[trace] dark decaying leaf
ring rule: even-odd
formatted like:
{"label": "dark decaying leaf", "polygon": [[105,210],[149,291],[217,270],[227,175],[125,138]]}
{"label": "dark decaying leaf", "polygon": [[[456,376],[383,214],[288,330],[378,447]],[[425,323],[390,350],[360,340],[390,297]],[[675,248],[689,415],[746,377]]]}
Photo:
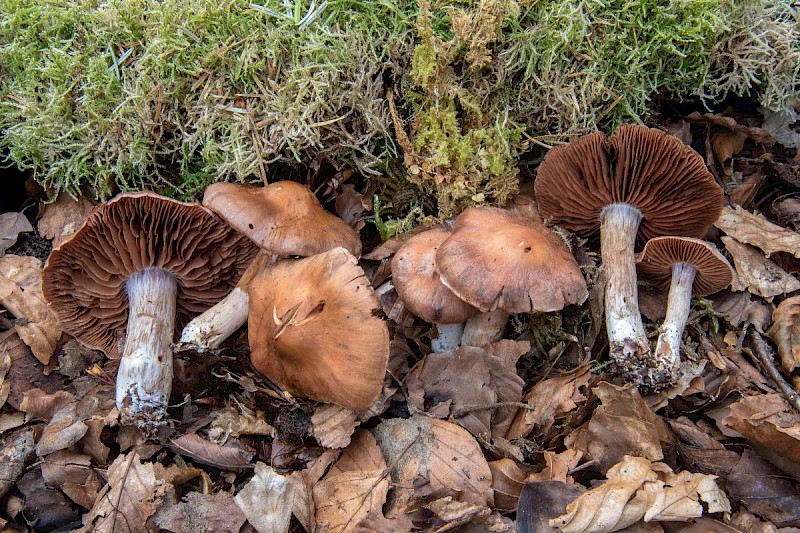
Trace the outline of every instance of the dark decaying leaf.
{"label": "dark decaying leaf", "polygon": [[238,533],[247,519],[244,514],[237,506],[232,495],[226,492],[218,492],[211,494],[202,494],[193,490],[185,496],[181,502],[170,506],[165,505],[156,512],[152,520],[160,528],[173,533],[199,533],[203,532]]}
{"label": "dark decaying leaf", "polygon": [[741,459],[728,476],[726,486],[731,498],[742,502],[752,513],[756,514],[780,527],[800,527],[800,493],[792,482],[790,477],[750,450],[744,450]]}
{"label": "dark decaying leaf", "polygon": [[518,533],[560,533],[557,528],[550,526],[549,521],[567,512],[565,507],[581,494],[577,489],[559,481],[540,481],[525,484],[521,492],[517,509],[517,527]]}
{"label": "dark decaying leaf", "polygon": [[26,468],[33,460],[35,456],[35,451],[34,432],[33,428],[28,427],[6,435],[3,439],[0,445],[0,499],[4,496],[22,476]]}
{"label": "dark decaying leaf", "polygon": [[773,311],[773,323],[767,333],[776,344],[781,358],[783,368],[790,373],[800,366],[800,295],[785,300]]}
{"label": "dark decaying leaf", "polygon": [[10,330],[0,333],[0,353],[7,353],[11,358],[11,367],[6,376],[6,382],[10,384],[10,388],[7,403],[16,409],[20,409],[25,393],[30,390],[40,388],[44,392],[55,392],[66,388],[63,377],[59,373],[53,372],[48,375],[44,375],[44,367],[34,356],[30,349],[20,338],[14,330]]}
{"label": "dark decaying leaf", "polygon": [[44,482],[40,468],[33,468],[27,472],[17,484],[18,489],[25,495],[25,513],[34,520],[36,529],[45,531],[60,528],[71,531],[80,525],[80,515],[61,492],[47,487]]}
{"label": "dark decaying leaf", "polygon": [[201,463],[227,470],[240,470],[249,466],[253,455],[241,449],[229,446],[221,446],[205,439],[196,434],[189,434],[170,441],[170,447],[173,451],[189,457]]}

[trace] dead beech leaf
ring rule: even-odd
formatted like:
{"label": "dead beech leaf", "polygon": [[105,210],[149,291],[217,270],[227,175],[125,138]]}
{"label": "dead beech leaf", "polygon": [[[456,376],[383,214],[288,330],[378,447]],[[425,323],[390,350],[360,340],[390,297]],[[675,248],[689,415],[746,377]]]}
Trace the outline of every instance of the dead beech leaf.
{"label": "dead beech leaf", "polygon": [[458,425],[440,420],[416,415],[408,419],[390,419],[384,421],[372,431],[386,461],[390,465],[391,473],[400,500],[410,500],[419,498],[436,499],[451,495],[457,500],[483,506],[492,504],[491,472],[482,452],[474,437]]}
{"label": "dead beech leaf", "polygon": [[319,444],[326,448],[344,448],[350,444],[351,437],[357,424],[356,420],[359,413],[343,407],[332,404],[323,404],[314,409],[314,413],[311,417],[312,427],[311,432]]}
{"label": "dead beech leaf", "polygon": [[566,506],[577,498],[581,494],[576,488],[559,481],[538,481],[525,484],[521,493],[517,510],[517,528],[519,533],[559,533],[558,529],[550,525],[550,520],[558,517],[566,512]]}
{"label": "dead beech leaf", "polygon": [[239,470],[249,467],[253,455],[239,448],[227,446],[221,446],[204,439],[196,434],[189,434],[170,441],[170,447],[173,451],[192,458],[201,463],[228,470]]}
{"label": "dead beech leaf", "polygon": [[727,476],[726,488],[732,499],[741,501],[751,512],[755,513],[780,527],[800,527],[800,492],[784,473],[749,449],[745,449],[739,461]]}
{"label": "dead beech leaf", "polygon": [[244,513],[249,523],[260,533],[286,533],[289,528],[292,513],[294,486],[287,477],[279,475],[269,466],[259,461],[255,467],[255,473],[253,477],[234,498],[237,505]]}
{"label": "dead beech leaf", "polygon": [[219,411],[209,427],[208,432],[209,440],[217,444],[224,445],[230,437],[238,437],[242,435],[260,435],[274,437],[275,429],[268,423],[263,412],[259,411],[254,411],[237,402],[236,407],[229,406]]}
{"label": "dead beech leaf", "polygon": [[568,473],[577,466],[584,454],[577,450],[566,450],[559,453],[548,451],[543,451],[546,467],[540,472],[534,472],[529,474],[525,481],[527,483],[538,481],[559,481],[570,486],[574,486],[574,480]]}
{"label": "dead beech leaf", "polygon": [[44,213],[38,223],[39,233],[44,237],[53,240],[53,246],[57,247],[82,226],[88,216],[94,209],[94,204],[85,197],[75,200],[66,194],[60,193],[56,201],[45,206]]}
{"label": "dead beech leaf", "polygon": [[0,444],[0,498],[4,497],[9,490],[13,487],[22,476],[28,466],[35,458],[34,428],[28,427],[5,436]]}
{"label": "dead beech leaf", "polygon": [[736,286],[737,280],[734,278],[734,290],[742,290],[746,289],[752,293],[770,299],[775,296],[791,292],[800,289],[800,282],[781,268],[774,262],[767,258],[754,247],[741,243],[730,237],[722,237],[721,239],[733,259],[737,276],[740,286]]}
{"label": "dead beech leaf", "polygon": [[666,465],[662,463],[655,463],[651,467],[659,473],[659,477],[663,484],[663,491],[657,492],[655,501],[648,500],[644,517],[645,522],[656,521],[686,521],[691,518],[699,517],[704,514],[704,506],[707,513],[730,512],[730,503],[724,492],[717,486],[716,481],[717,476],[684,471],[675,473]]}
{"label": "dead beech leaf", "polygon": [[16,318],[22,320],[14,328],[39,361],[46,365],[55,350],[56,344],[62,333],[60,323],[44,298],[41,288],[42,264],[36,257],[10,255],[0,256],[0,303],[8,309]]}
{"label": "dead beech leaf", "polygon": [[800,295],[784,300],[773,312],[773,323],[767,333],[776,344],[782,361],[783,368],[790,373],[800,366]]}
{"label": "dead beech leaf", "polygon": [[26,216],[22,213],[8,212],[0,215],[0,256],[4,255],[6,251],[16,243],[19,233],[35,231]]}
{"label": "dead beech leaf", "polygon": [[6,380],[6,376],[11,368],[12,361],[10,353],[1,349],[0,350],[0,409],[6,403],[11,389],[11,382]]}
{"label": "dead beech leaf", "polygon": [[724,207],[720,217],[714,224],[719,229],[723,231],[730,237],[742,243],[752,245],[759,248],[769,256],[776,252],[786,252],[800,259],[800,234],[767,221],[762,215],[754,214],[736,205],[734,208]]}
{"label": "dead beech leaf", "polygon": [[726,292],[714,296],[713,310],[715,314],[723,318],[734,327],[739,327],[743,324],[748,323],[752,325],[762,334],[769,324],[772,314],[769,307],[760,301],[754,301],[748,292]]}
{"label": "dead beech leaf", "polygon": [[448,496],[423,505],[423,507],[433,512],[440,519],[446,524],[435,530],[441,532],[454,529],[476,520],[484,519],[491,515],[491,511],[488,507],[476,505],[464,502],[453,501],[452,497]]}
{"label": "dead beech leaf", "polygon": [[312,492],[312,487],[320,480],[327,469],[338,457],[340,450],[326,449],[321,455],[307,464],[305,470],[292,472],[288,479],[294,486],[294,495],[292,513],[307,531],[316,531],[315,509]]}
{"label": "dead beech leaf", "polygon": [[73,451],[61,450],[50,454],[42,461],[41,468],[43,478],[47,486],[60,490],[76,503],[87,509],[91,508],[96,500],[99,491],[103,485],[91,466],[91,457]]}
{"label": "dead beech leaf", "polygon": [[506,458],[488,462],[492,475],[495,508],[502,511],[512,511],[517,508],[518,500],[526,479],[527,475],[523,470],[519,468],[514,460]]}
{"label": "dead beech leaf", "polygon": [[37,444],[37,453],[41,458],[56,451],[68,448],[79,441],[88,432],[88,427],[77,413],[77,403],[73,402],[66,405],[57,411],[45,428]]}
{"label": "dead beech leaf", "polygon": [[131,452],[125,455],[119,455],[107,470],[108,489],[103,491],[90,511],[83,518],[84,527],[77,531],[84,533],[93,532],[104,533],[135,533],[148,530],[147,522],[161,504],[162,497],[172,485],[156,477],[152,463],[141,463],[137,453]]}
{"label": "dead beech leaf", "polygon": [[232,495],[226,492],[218,492],[211,494],[203,494],[193,491],[185,495],[182,502],[170,506],[164,505],[154,515],[153,520],[159,528],[174,533],[196,533],[204,531],[220,533],[238,533],[246,520],[244,513],[237,506]]}
{"label": "dead beech leaf", "polygon": [[376,532],[387,533],[407,533],[413,530],[414,525],[410,518],[405,514],[401,514],[394,518],[388,519],[379,511],[377,512],[370,512],[366,518],[359,523],[355,529],[356,533],[372,533]]}

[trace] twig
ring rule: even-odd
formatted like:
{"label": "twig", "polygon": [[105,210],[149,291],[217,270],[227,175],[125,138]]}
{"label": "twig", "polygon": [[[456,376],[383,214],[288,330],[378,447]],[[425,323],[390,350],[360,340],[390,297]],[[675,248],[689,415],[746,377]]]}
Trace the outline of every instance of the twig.
{"label": "twig", "polygon": [[490,409],[495,409],[501,407],[516,407],[531,410],[536,408],[525,402],[497,402],[497,403],[478,405],[473,405],[457,406],[453,407],[452,417],[460,417],[475,411]]}
{"label": "twig", "polygon": [[795,410],[800,411],[800,397],[791,385],[785,381],[776,367],[773,362],[773,355],[770,348],[755,328],[751,333],[756,353],[760,361],[769,375],[776,384],[782,393]]}

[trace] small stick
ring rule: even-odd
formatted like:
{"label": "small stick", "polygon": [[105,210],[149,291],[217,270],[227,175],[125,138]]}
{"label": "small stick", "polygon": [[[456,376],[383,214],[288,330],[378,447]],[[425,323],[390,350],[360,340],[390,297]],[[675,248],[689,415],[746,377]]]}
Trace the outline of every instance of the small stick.
{"label": "small stick", "polygon": [[779,389],[794,409],[800,412],[800,396],[787,381],[783,378],[773,362],[773,355],[770,348],[755,328],[751,333],[756,353],[760,361],[773,381],[777,384]]}

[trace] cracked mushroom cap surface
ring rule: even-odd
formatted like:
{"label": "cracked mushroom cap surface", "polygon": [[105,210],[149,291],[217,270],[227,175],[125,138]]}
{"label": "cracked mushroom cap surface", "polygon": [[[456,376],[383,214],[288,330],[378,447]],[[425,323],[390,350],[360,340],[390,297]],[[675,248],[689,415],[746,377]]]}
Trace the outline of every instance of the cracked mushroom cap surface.
{"label": "cracked mushroom cap surface", "polygon": [[377,316],[381,309],[379,300],[353,255],[342,247],[304,259],[285,259],[258,273],[250,285],[248,331],[252,365],[260,372],[286,391],[318,401],[333,403],[357,411],[367,410],[381,393],[389,355],[389,334],[386,322]]}
{"label": "cracked mushroom cap surface", "polygon": [[213,211],[233,227],[256,243],[259,247],[279,255],[307,257],[342,246],[358,258],[361,254],[361,243],[359,235],[344,221],[325,210],[311,190],[299,183],[288,181],[278,181],[263,187],[257,187],[231,183],[215,183],[206,188],[202,204]]}
{"label": "cracked mushroom cap surface", "polygon": [[435,256],[439,246],[452,234],[449,229],[439,227],[422,232],[412,236],[405,241],[395,254],[391,263],[392,277],[395,288],[405,307],[415,315],[430,323],[445,324],[461,323],[478,313],[477,309],[459,298],[443,284],[435,267]]}
{"label": "cracked mushroom cap surface", "polygon": [[705,165],[700,155],[675,137],[659,130],[641,126],[623,124],[610,139],[600,132],[582,137],[570,143],[551,148],[536,172],[535,191],[541,214],[555,224],[584,235],[594,234],[599,228],[601,212],[605,206],[615,203],[627,203],[639,209],[643,215],[638,234],[639,244],[658,236],[669,235],[701,237],[708,226],[718,218],[723,206],[723,192]]}
{"label": "cracked mushroom cap surface", "polygon": [[104,351],[111,358],[120,358],[128,319],[128,301],[125,281],[133,274],[150,267],[162,268],[176,275],[178,290],[177,310],[192,314],[199,313],[216,303],[231,291],[257,252],[257,248],[244,236],[233,230],[215,214],[199,205],[175,201],[150,192],[122,193],[96,208],[83,225],[70,239],[52,251],[43,273],[42,284],[44,294],[60,321],[64,330],[88,346]]}
{"label": "cracked mushroom cap surface", "polygon": [[713,244],[700,239],[681,237],[668,236],[651,239],[636,257],[638,271],[645,279],[662,288],[669,288],[672,280],[672,268],[674,264],[682,262],[692,264],[697,270],[694,281],[692,292],[697,295],[701,296],[715,293],[728,287],[732,283],[733,270],[726,258],[719,252]]}
{"label": "cracked mushroom cap surface", "polygon": [[444,284],[459,297],[484,312],[499,308],[511,313],[531,313],[557,311],[571,304],[580,304],[588,298],[587,286],[576,260],[561,239],[541,224],[518,216],[503,209],[483,207],[467,209],[456,218],[450,237],[441,244],[436,254],[436,267]]}

